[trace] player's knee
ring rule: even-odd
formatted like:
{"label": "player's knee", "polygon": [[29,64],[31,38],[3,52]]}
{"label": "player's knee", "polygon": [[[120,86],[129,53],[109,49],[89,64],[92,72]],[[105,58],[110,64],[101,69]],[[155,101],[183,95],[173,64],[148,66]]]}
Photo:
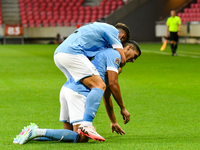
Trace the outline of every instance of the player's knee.
{"label": "player's knee", "polygon": [[104,92],[106,88],[106,84],[102,81],[98,81],[100,82],[97,82],[93,85],[91,89],[94,88],[99,88],[103,90]]}
{"label": "player's knee", "polygon": [[99,88],[103,90],[104,92],[106,89],[106,84],[103,82],[101,83]]}

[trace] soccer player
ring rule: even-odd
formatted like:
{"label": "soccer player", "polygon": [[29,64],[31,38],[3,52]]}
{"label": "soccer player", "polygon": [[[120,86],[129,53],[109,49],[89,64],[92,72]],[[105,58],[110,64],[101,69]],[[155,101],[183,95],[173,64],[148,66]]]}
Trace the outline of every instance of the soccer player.
{"label": "soccer player", "polygon": [[[111,47],[120,53],[121,57],[121,66],[125,65],[126,60],[122,45],[121,43],[126,41],[130,39],[130,32],[129,28],[125,25],[121,23],[119,23],[114,26],[110,25],[106,23],[95,22],[83,26],[74,31],[71,35],[58,46],[54,54],[54,60],[56,65],[65,75],[67,79],[73,78],[76,82],[80,81],[82,83],[90,89],[91,89],[86,99],[86,106],[82,124],[80,132],[84,131],[89,133],[90,132],[96,133],[100,139],[102,138],[95,130],[92,124],[92,121],[94,117],[94,113],[93,110],[96,109],[96,103],[99,103],[104,93],[106,86],[95,67],[90,61],[89,59],[93,57],[100,51],[108,47]],[[124,111],[123,111],[125,119],[128,114]]]}
{"label": "soccer player", "polygon": [[169,38],[170,42],[171,40],[170,45],[171,43],[172,56],[177,56],[177,52],[176,54],[178,43],[178,39],[180,35],[181,29],[181,21],[180,17],[176,16],[176,14],[175,10],[172,10],[171,13],[171,17],[168,18],[166,23],[167,25],[167,31],[166,38]]}
{"label": "soccer player", "polygon": [[[85,101],[90,89],[85,86],[79,82],[75,82],[73,78],[70,78],[63,86],[60,92],[60,102],[61,104],[60,119],[63,123],[64,129],[59,130],[47,129],[39,129],[36,124],[32,124],[24,129],[22,131],[21,135],[18,135],[14,142],[15,143],[25,144],[29,140],[34,138],[38,136],[44,136],[51,139],[56,140],[67,142],[88,142],[88,137],[76,134],[78,131],[78,127],[83,119],[83,116],[85,108]],[[120,65],[120,54],[115,50],[109,48],[98,53],[92,62],[96,67],[100,74],[104,82],[108,85],[106,91],[104,95],[104,102],[109,118],[110,118],[112,131],[116,131],[119,134],[126,134],[120,127],[117,123],[115,115],[113,110],[112,103],[110,96],[111,92],[117,102],[118,102],[116,96],[120,95],[115,93],[117,92],[121,93],[119,88],[113,92],[114,88],[113,85],[118,86],[118,69]],[[124,50],[127,62],[134,62],[141,53],[139,46],[134,41],[130,41],[124,45]],[[123,103],[121,104],[118,103],[118,105],[123,107]],[[129,121],[130,117],[128,120],[125,120],[125,124]],[[91,138],[96,139],[94,134]],[[102,141],[106,140],[102,136]],[[107,72],[107,75],[104,74]]]}

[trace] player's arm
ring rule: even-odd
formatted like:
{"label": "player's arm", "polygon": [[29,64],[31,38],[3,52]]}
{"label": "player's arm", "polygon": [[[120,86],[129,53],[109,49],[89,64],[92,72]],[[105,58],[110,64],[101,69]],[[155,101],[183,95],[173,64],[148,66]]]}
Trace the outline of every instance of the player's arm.
{"label": "player's arm", "polygon": [[124,66],[126,62],[126,58],[124,53],[123,46],[119,38],[119,31],[114,27],[109,25],[106,31],[103,36],[108,42],[112,47],[112,48],[116,50],[120,53],[121,57],[121,64],[120,64],[122,68]]}
{"label": "player's arm", "polygon": [[125,133],[118,124],[117,121],[115,114],[114,115],[113,104],[111,98],[110,99],[111,93],[110,88],[108,87],[105,92],[103,98],[104,104],[109,118],[111,122],[111,129],[113,133],[114,131],[118,134],[125,134]]}
{"label": "player's arm", "polygon": [[114,48],[120,53],[121,57],[121,62],[120,66],[123,67],[124,66],[126,62],[126,58],[124,52],[124,50],[120,48]]}
{"label": "player's arm", "polygon": [[169,26],[167,24],[167,27],[166,38],[170,37],[169,36]]}
{"label": "player's arm", "polygon": [[178,36],[180,36],[181,30],[181,24],[179,24],[178,27]]}
{"label": "player's arm", "polygon": [[121,113],[123,117],[124,121],[125,124],[129,122],[130,118],[130,114],[129,113],[126,109],[123,102],[121,94],[120,87],[118,81],[118,74],[117,72],[108,70],[107,73],[108,71],[108,80],[110,89],[115,100],[121,109]]}

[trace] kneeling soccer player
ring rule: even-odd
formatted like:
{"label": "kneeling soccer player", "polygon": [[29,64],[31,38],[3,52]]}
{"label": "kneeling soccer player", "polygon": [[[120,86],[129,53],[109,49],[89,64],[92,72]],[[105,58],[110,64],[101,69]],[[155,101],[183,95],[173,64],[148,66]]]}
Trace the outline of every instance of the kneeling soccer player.
{"label": "kneeling soccer player", "polygon": [[[64,129],[40,129],[37,125],[33,123],[23,129],[21,133],[15,138],[13,142],[16,143],[23,144],[34,138],[38,137],[42,137],[41,140],[45,137],[49,139],[66,142],[87,142],[89,137],[96,140],[95,135],[91,135],[83,136],[84,133],[78,134],[78,129],[83,120],[83,116],[85,111],[86,99],[88,93],[91,90],[79,82],[75,82],[73,78],[72,78],[66,82],[61,89],[60,94],[60,100],[61,106],[60,115],[60,119],[63,123]],[[92,61],[99,73],[104,82],[109,85],[106,90],[110,92],[105,92],[104,97],[104,103],[106,107],[107,112],[111,122],[111,129],[121,135],[125,133],[117,123],[109,93],[112,93],[114,97],[121,109],[127,113],[121,97],[121,94],[118,83],[118,72],[120,64],[120,53],[110,48],[109,49],[99,52]],[[133,41],[128,41],[124,46],[124,51],[126,56],[127,62],[134,62],[138,56],[140,56],[141,52],[139,46]],[[94,116],[95,116],[100,104],[100,101],[95,103],[96,105],[92,107],[93,111],[89,114]],[[127,123],[131,118],[125,118],[125,123]],[[105,141],[103,137],[99,140],[99,135],[97,135],[99,141]],[[95,130],[92,127],[91,130]],[[91,124],[93,120],[92,118]]]}

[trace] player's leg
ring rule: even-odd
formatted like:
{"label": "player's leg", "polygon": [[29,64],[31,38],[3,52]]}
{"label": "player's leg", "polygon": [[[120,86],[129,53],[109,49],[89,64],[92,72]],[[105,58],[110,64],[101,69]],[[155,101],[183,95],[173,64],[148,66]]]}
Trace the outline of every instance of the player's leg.
{"label": "player's leg", "polygon": [[[80,124],[82,124],[84,113],[86,109],[86,98],[85,96],[74,91],[70,89],[65,87],[68,92],[70,94],[66,94],[67,92],[65,92],[65,94],[66,98],[69,110],[69,113],[70,123],[73,124],[73,131],[77,132],[79,130],[77,129]],[[89,135],[85,135],[95,140],[97,140],[104,141],[105,139],[97,133],[93,126],[85,126],[83,127],[88,129],[83,129],[89,133]],[[87,138],[80,136],[81,140],[77,142],[87,142]]]}
{"label": "player's leg", "polygon": [[[72,130],[73,132],[73,127],[70,123],[66,122],[63,122],[63,125],[64,129]],[[38,141],[52,141],[52,139],[45,137],[36,137],[38,138],[34,138],[33,140]]]}
{"label": "player's leg", "polygon": [[175,37],[174,32],[170,32],[170,41],[171,39],[170,43],[172,54],[173,57],[175,52],[174,43],[175,42],[174,39]]}
{"label": "player's leg", "polygon": [[105,84],[101,78],[102,77],[95,75],[91,75],[93,76],[87,77],[81,80],[84,84],[85,85],[91,89],[91,90],[86,99],[85,110],[82,124],[81,125],[79,128],[78,132],[87,136],[95,140],[104,141],[105,141],[105,139],[97,133],[93,126],[93,119],[94,119],[98,109],[100,105],[100,102],[105,90],[106,85]]}
{"label": "player's leg", "polygon": [[174,44],[174,56],[177,56],[177,52],[176,54],[178,46],[178,41],[179,37],[177,32],[176,32]]}
{"label": "player's leg", "polygon": [[[100,76],[93,75],[89,77],[83,79],[82,82],[91,89],[91,90],[86,99],[86,103],[85,110],[84,114],[83,121],[82,125],[91,126],[94,118],[100,105],[100,102],[105,90],[105,84],[102,80]],[[104,85],[101,85],[102,84]]]}
{"label": "player's leg", "polygon": [[172,56],[176,56],[176,52],[177,46],[178,37],[177,32],[170,32],[170,41],[171,39],[170,45],[171,43]]}
{"label": "player's leg", "polygon": [[[72,130],[73,132],[73,127],[69,122],[70,118],[69,120],[69,113],[68,104],[66,99],[68,98],[72,98],[70,96],[70,91],[67,90],[69,89],[63,86],[60,91],[60,97],[59,95],[60,99],[59,97],[60,101],[60,120],[63,124],[64,129]],[[34,138],[34,140],[40,141],[44,141],[53,140],[46,137],[37,137],[39,138]]]}
{"label": "player's leg", "polygon": [[[86,136],[82,134],[79,134],[79,138],[77,142],[88,142],[89,138]],[[78,127],[80,126],[79,122],[77,125],[76,122],[73,126],[73,131],[77,133],[78,133]]]}
{"label": "player's leg", "polygon": [[73,77],[75,81],[81,80],[84,84],[90,88],[91,90],[87,97],[86,102],[86,106],[84,118],[84,122],[88,125],[85,126],[91,126],[95,115],[97,111],[102,97],[106,87],[105,83],[104,83],[95,67],[89,60],[86,56],[82,55],[74,55],[62,53],[57,53],[54,57],[55,62],[58,67],[65,75],[67,77],[69,76],[68,73]]}
{"label": "player's leg", "polygon": [[79,137],[78,133],[75,132],[70,130],[64,129],[40,129],[36,124],[32,123],[28,126],[23,129],[24,133],[17,136],[18,137],[14,139],[13,143],[14,143],[24,144],[33,139],[37,137],[45,137],[49,139],[51,139],[55,141],[71,142],[75,142],[74,143],[78,141]]}
{"label": "player's leg", "polygon": [[73,130],[73,126],[69,123],[67,122],[63,122],[63,125],[64,129]]}

